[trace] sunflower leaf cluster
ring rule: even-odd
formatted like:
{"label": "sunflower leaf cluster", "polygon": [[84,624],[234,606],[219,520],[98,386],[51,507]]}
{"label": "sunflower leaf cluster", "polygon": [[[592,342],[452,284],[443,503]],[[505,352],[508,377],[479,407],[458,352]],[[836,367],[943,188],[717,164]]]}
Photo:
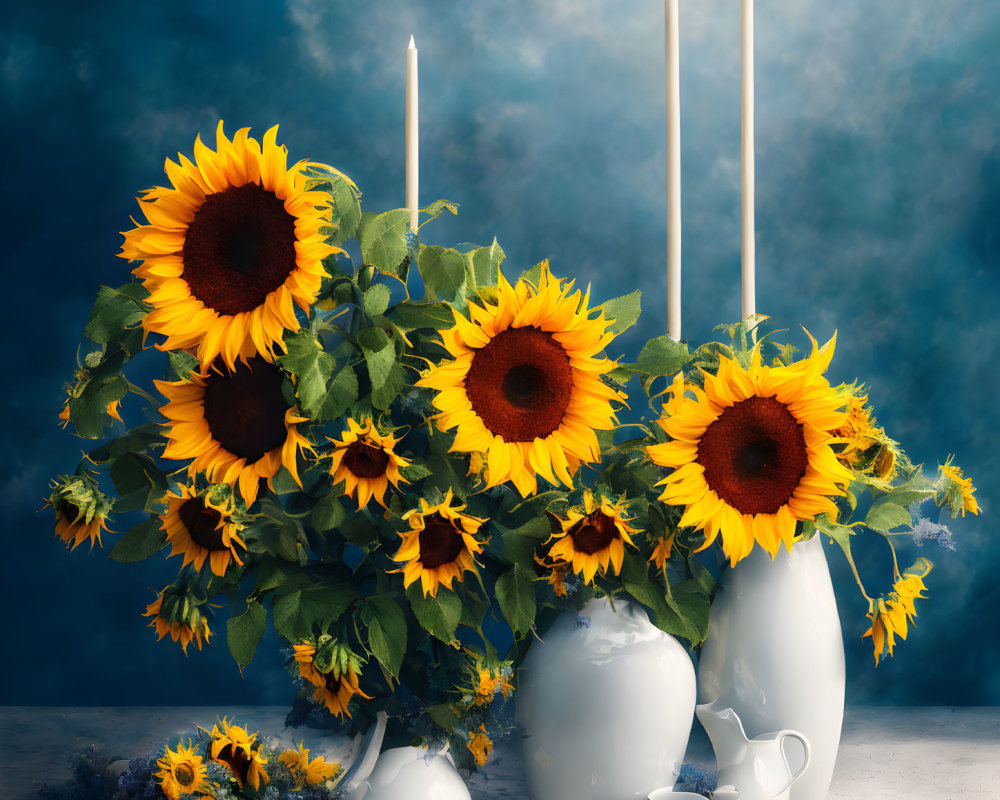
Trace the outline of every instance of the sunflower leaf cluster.
{"label": "sunflower leaf cluster", "polygon": [[[109,518],[125,521],[109,556],[125,563],[160,557],[177,575],[145,610],[160,639],[199,646],[224,640],[240,671],[248,669],[269,625],[287,646],[289,676],[298,693],[290,720],[314,716],[362,730],[384,710],[401,740],[452,737],[452,752],[470,766],[483,760],[527,648],[560,615],[602,595],[638,602],[661,629],[696,647],[706,638],[719,564],[702,553],[711,549],[733,566],[757,547],[771,554],[821,530],[850,553],[851,535],[862,524],[889,541],[913,523],[908,509],[928,498],[977,513],[970,482],[948,461],[934,485],[877,426],[859,386],[832,387],[822,375],[833,354],[833,342],[797,360],[795,348],[750,334],[758,318],[723,328],[729,339],[695,348],[661,335],[644,343],[634,361],[612,356],[614,339],[638,321],[640,291],[599,302],[543,262],[512,270],[500,244],[427,244],[426,225],[459,206],[442,199],[420,210],[415,231],[408,210],[362,211],[360,190],[345,174],[317,161],[290,163],[273,127],[259,142],[244,128],[229,139],[219,123],[214,151],[197,139],[193,159],[165,162],[170,186],[150,188],[138,198],[145,220],[126,232],[122,250],[137,280],[115,290],[102,287],[84,333],[92,346],[78,366],[61,419],[84,438],[99,438],[110,423],[115,435],[89,450],[74,476],[60,478],[51,499],[60,539],[98,543]],[[124,375],[131,359],[155,359],[160,354],[163,378],[144,389]],[[630,393],[644,392],[652,413],[622,425]],[[223,636],[212,639],[216,608],[232,608]]]}

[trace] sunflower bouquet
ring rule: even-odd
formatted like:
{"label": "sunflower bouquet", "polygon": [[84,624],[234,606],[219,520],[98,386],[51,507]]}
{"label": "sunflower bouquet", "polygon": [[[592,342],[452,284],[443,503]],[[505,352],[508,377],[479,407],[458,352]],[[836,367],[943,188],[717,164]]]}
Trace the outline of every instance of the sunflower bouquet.
{"label": "sunflower bouquet", "polygon": [[[356,184],[331,166],[307,160],[290,166],[273,128],[258,143],[245,128],[228,139],[219,123],[214,151],[196,139],[193,160],[165,161],[171,187],[153,187],[137,198],[146,220],[125,233],[121,256],[134,263],[135,282],[100,289],[84,334],[89,344],[70,384],[61,419],[84,438],[112,437],[87,452],[74,473],[56,478],[49,501],[57,519],[56,534],[71,547],[100,544],[113,519],[130,524],[109,551],[116,561],[180,557],[178,572],[145,610],[157,634],[187,646],[211,644],[215,597],[230,600],[225,641],[241,671],[249,664],[269,622],[287,647],[289,673],[300,688],[294,719],[312,707],[332,720],[363,729],[384,710],[398,739],[449,737],[460,765],[484,764],[527,647],[564,609],[579,609],[594,595],[626,596],[646,607],[656,626],[695,645],[705,639],[715,578],[697,554],[711,546],[733,565],[758,545],[771,553],[819,530],[836,540],[850,558],[851,513],[872,499],[863,524],[888,538],[924,525],[915,505],[932,496],[956,512],[975,509],[971,484],[949,461],[931,484],[874,422],[861,386],[832,387],[822,375],[833,354],[833,341],[797,361],[793,347],[747,341],[753,319],[729,328],[730,341],[689,348],[662,335],[646,342],[633,362],[607,355],[614,338],[640,317],[640,292],[598,303],[541,262],[508,281],[500,244],[447,247],[422,242],[424,225],[458,206],[443,199],[421,210],[418,230],[409,230],[410,211],[362,212]],[[877,658],[904,630],[930,562],[895,573],[893,592],[868,601]],[[620,424],[633,378],[650,400],[655,421]],[[164,352],[152,393],[125,377],[130,362],[153,358]]]}

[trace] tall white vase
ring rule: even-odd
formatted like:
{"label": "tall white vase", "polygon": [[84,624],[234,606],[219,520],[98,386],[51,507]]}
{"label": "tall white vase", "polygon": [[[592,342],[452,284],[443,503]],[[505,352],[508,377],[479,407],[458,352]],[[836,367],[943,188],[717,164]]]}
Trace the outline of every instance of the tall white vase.
{"label": "tall white vase", "polygon": [[516,697],[518,725],[521,729],[527,786],[532,800],[621,800],[646,798],[653,790],[673,786],[682,762],[692,724],[696,690],[694,670],[689,654],[677,641],[653,625],[640,607],[616,599],[614,611],[606,598],[591,601],[578,613],[563,614],[543,636],[543,642],[534,641],[522,665]]}
{"label": "tall white vase", "polygon": [[[812,747],[807,769],[790,789],[790,800],[824,800],[832,778],[840,737],[844,706],[845,666],[841,626],[823,546],[818,534],[808,541],[795,544],[790,554],[782,548],[774,560],[759,548],[723,576],[721,589],[713,601],[709,633],[701,653],[698,671],[698,692],[700,704],[721,700],[719,707],[728,706],[737,712],[749,737],[790,728],[803,733]],[[793,772],[800,754],[789,754]]]}

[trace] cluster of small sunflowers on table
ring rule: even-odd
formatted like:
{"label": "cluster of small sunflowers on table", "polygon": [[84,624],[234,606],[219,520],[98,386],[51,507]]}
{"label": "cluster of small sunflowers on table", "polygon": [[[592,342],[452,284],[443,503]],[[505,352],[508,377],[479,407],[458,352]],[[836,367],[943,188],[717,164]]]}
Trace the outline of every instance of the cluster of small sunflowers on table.
{"label": "cluster of small sunflowers on table", "polygon": [[[836,541],[851,560],[850,533],[863,524],[889,541],[923,523],[918,504],[931,497],[954,513],[978,512],[971,483],[949,460],[930,482],[875,422],[862,386],[832,386],[824,375],[835,350],[833,339],[796,360],[794,347],[747,339],[758,318],[728,328],[729,344],[711,343],[694,350],[663,335],[645,342],[634,362],[607,356],[614,338],[639,319],[639,291],[598,304],[542,262],[511,283],[500,270],[505,256],[498,243],[453,248],[423,243],[404,209],[362,214],[356,185],[330,166],[304,160],[290,166],[272,128],[259,144],[244,128],[228,139],[219,123],[214,151],[197,139],[194,160],[165,161],[171,187],[154,187],[138,198],[146,221],[126,232],[122,253],[140,280],[100,291],[84,335],[95,345],[77,368],[61,418],[84,437],[99,438],[110,423],[118,436],[89,451],[74,474],[58,478],[49,501],[57,516],[57,534],[70,545],[99,543],[111,517],[135,521],[110,551],[116,561],[145,560],[169,546],[181,569],[145,611],[158,635],[200,648],[211,639],[209,599],[225,594],[244,609],[226,622],[226,641],[241,670],[249,664],[269,619],[289,648],[289,670],[300,685],[300,698],[362,728],[382,709],[401,726],[453,737],[469,763],[485,761],[495,706],[514,691],[516,668],[531,642],[563,609],[578,608],[597,593],[632,598],[663,629],[696,645],[705,638],[715,579],[697,553],[711,547],[732,566],[758,547],[771,554],[819,531]],[[892,592],[867,600],[876,660],[903,636],[930,564],[919,558],[912,568],[895,571]],[[160,399],[125,378],[126,363],[155,349],[167,353],[168,379],[153,382]],[[632,379],[648,396],[655,420],[622,424]],[[128,392],[145,401],[148,421],[127,428],[120,415]],[[422,210],[420,227],[457,206],[443,199]]]}

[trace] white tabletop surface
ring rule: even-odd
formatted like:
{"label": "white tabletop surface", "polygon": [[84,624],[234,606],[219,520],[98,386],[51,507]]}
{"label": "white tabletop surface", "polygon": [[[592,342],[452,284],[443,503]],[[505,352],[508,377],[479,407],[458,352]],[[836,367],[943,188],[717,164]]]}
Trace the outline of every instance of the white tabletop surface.
{"label": "white tabletop surface", "polygon": [[[850,707],[847,712],[834,780],[827,800],[1000,800],[1000,707]],[[151,753],[168,739],[192,735],[195,724],[210,726],[223,714],[284,744],[303,739],[314,751],[348,764],[352,758],[352,743],[342,737],[322,737],[322,733],[305,728],[284,730],[285,707],[172,707],[76,708],[0,706],[0,796],[5,800],[44,799],[43,786],[53,790],[65,787],[70,777],[69,758],[92,746],[108,758],[127,758]],[[527,799],[515,740],[498,744],[484,770],[468,780],[474,800]],[[714,769],[706,739],[694,737],[686,760],[704,769]]]}

